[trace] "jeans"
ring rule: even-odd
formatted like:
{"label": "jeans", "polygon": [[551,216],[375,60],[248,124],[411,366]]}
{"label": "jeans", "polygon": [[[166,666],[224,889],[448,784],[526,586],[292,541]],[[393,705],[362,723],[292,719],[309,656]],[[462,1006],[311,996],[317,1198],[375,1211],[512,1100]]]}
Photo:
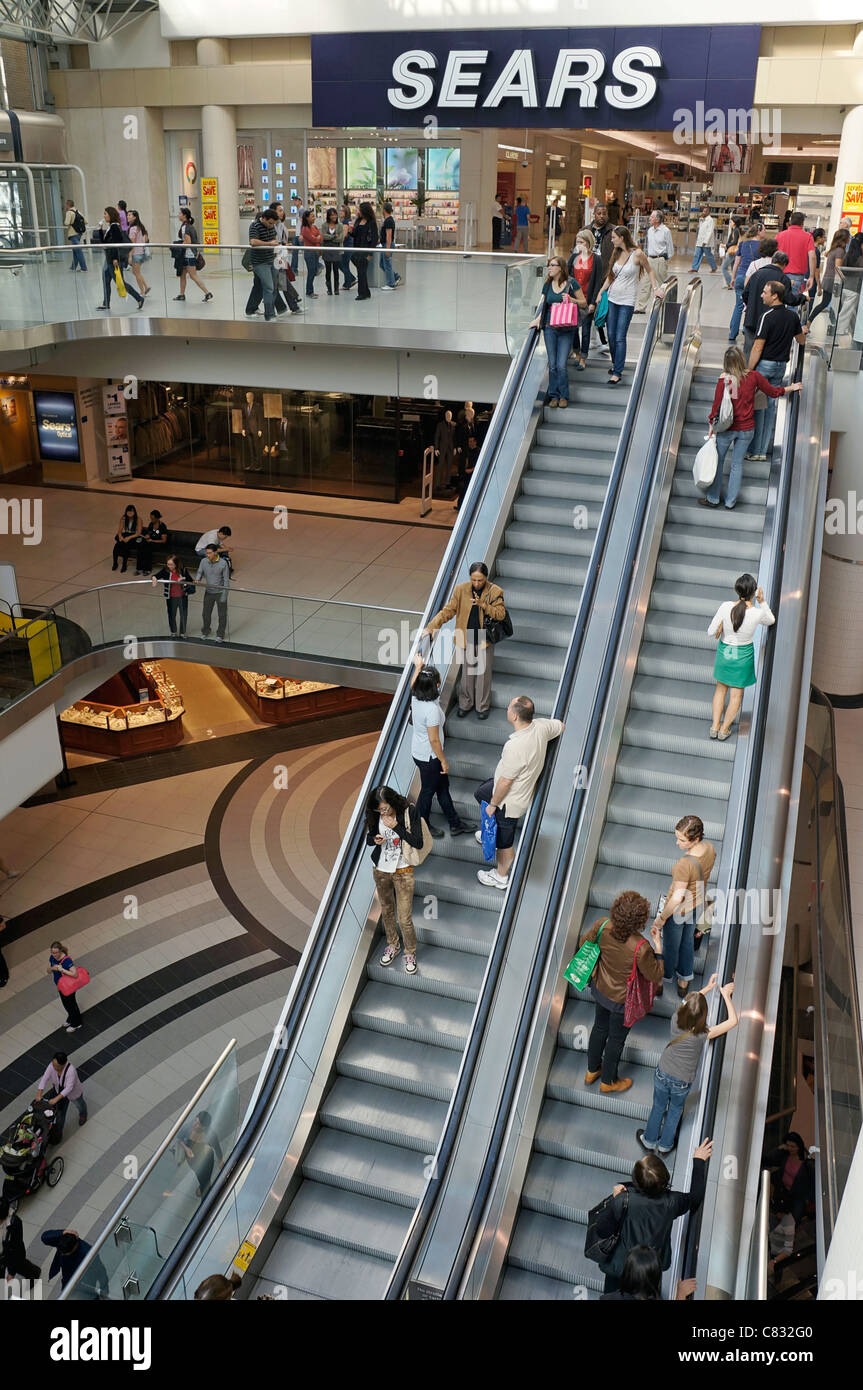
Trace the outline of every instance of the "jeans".
{"label": "jeans", "polygon": [[614,1083],[618,1078],[618,1064],[629,1029],[625,1026],[623,1009],[619,1012],[612,1011],[597,1000],[594,1023],[589,1037],[587,1069],[592,1072],[601,1071],[601,1082],[606,1085]]}
{"label": "jeans", "polygon": [[[62,1137],[70,1102],[69,1098],[60,1098],[53,1107],[57,1116],[55,1123],[59,1130],[57,1143]],[[80,1097],[71,1099],[71,1104],[75,1106],[79,1119],[79,1126],[88,1120],[88,1111],[83,1093]]]}
{"label": "jeans", "polygon": [[515,232],[514,250],[517,254],[521,250],[525,253],[529,252],[528,241],[528,226],[526,225],[516,225]]}
{"label": "jeans", "polygon": [[[117,288],[114,273],[114,262],[106,262],[103,268],[103,302],[105,306],[110,306],[112,288]],[[127,262],[121,258],[118,263],[122,280],[128,295],[135,299],[138,304],[143,304],[143,297],[125,281],[125,273]]]}
{"label": "jeans", "polygon": [[212,619],[213,606],[218,604],[218,619],[217,634],[220,639],[224,639],[226,630],[227,614],[227,596],[217,589],[205,589],[202,608],[202,635],[209,636]]}
{"label": "jeans", "polygon": [[80,234],[73,234],[69,236],[69,241],[72,248],[72,258],[71,269],[79,268],[83,271],[87,271],[87,267],[83,252],[80,248],[81,238]]}
{"label": "jeans", "polygon": [[381,252],[379,258],[380,267],[384,274],[387,286],[394,289],[402,278],[396,274],[393,267],[392,252]]}
{"label": "jeans", "polygon": [[675,975],[680,982],[689,983],[694,977],[694,948],[695,912],[678,919],[677,913],[668,918],[663,927],[662,938],[664,961],[664,982],[673,982]]}
{"label": "jeans", "polygon": [[721,269],[724,280],[727,287],[731,288],[731,278],[735,253],[731,250],[723,259]]}
{"label": "jeans", "polygon": [[168,597],[166,601],[167,613],[170,632],[176,634],[185,635],[187,622],[188,599],[185,595],[177,597]]}
{"label": "jeans", "polygon": [[406,953],[415,953],[417,945],[415,931],[412,921],[412,904],[414,893],[414,872],[412,868],[391,873],[381,871],[374,867],[373,874],[377,894],[381,907],[381,916],[388,944],[398,950],[403,940]]}
{"label": "jeans", "polygon": [[[253,290],[259,290],[260,294],[258,300],[263,297],[265,320],[272,320],[275,316],[275,296],[277,289],[277,272],[274,264],[271,260],[266,262],[253,264],[255,283]],[[254,312],[247,303],[246,312]]]}
{"label": "jeans", "polygon": [[742,481],[744,458],[754,434],[754,430],[736,431],[729,430],[715,435],[718,455],[717,471],[713,482],[705,495],[707,500],[715,505],[719,504],[725,460],[730,448],[732,452],[731,464],[724,505],[729,508],[734,506],[738,497]]}
{"label": "jeans", "polygon": [[351,265],[352,253],[349,251],[345,251],[342,256],[341,263],[344,285],[345,290],[352,288],[356,282],[356,278],[351,271]]}
{"label": "jeans", "polygon": [[620,376],[624,369],[626,357],[626,345],[628,328],[634,311],[634,305],[622,305],[609,302],[606,322],[609,344],[611,350],[613,371],[615,375]]}
{"label": "jeans", "polygon": [[717,268],[714,253],[712,247],[708,245],[696,245],[694,250],[693,261],[691,267],[691,271],[697,271],[703,258],[707,259],[710,266],[714,272]]}
{"label": "jeans", "polygon": [[575,336],[575,329],[559,329],[547,326],[544,330],[544,337],[549,367],[548,398],[569,400],[569,382],[567,364]]}
{"label": "jeans", "polygon": [[822,297],[818,305],[811,313],[809,319],[810,325],[820,313],[828,308],[831,302],[833,294],[833,287],[822,288]]}
{"label": "jeans", "polygon": [[736,341],[745,307],[742,295],[744,283],[743,277],[739,276],[734,282],[735,302],[729,326],[728,338],[730,342]]}
{"label": "jeans", "polygon": [[308,250],[304,252],[304,258],[306,269],[306,293],[307,297],[314,294],[314,282],[319,265],[319,253]]}
{"label": "jeans", "polygon": [[435,794],[441,809],[451,828],[457,826],[460,819],[453,802],[449,788],[449,776],[442,772],[440,760],[435,757],[424,762],[414,758],[415,764],[419,770],[421,779],[421,790],[416,803],[418,815],[428,823]]}
{"label": "jeans", "polygon": [[[299,261],[299,250],[294,250],[291,255],[291,269],[296,277]],[[293,244],[298,247],[301,243],[299,235],[295,235],[293,239]]]}
{"label": "jeans", "polygon": [[355,253],[353,257],[353,262],[357,272],[358,288],[358,293],[357,298],[362,299],[366,299],[371,297],[370,290],[368,284],[368,265],[370,252]]}
{"label": "jeans", "polygon": [[685,1101],[692,1084],[667,1075],[657,1066],[654,1077],[653,1102],[648,1121],[642,1136],[643,1145],[652,1147],[660,1154],[666,1154],[673,1148]]}
{"label": "jeans", "polygon": [[[775,426],[776,398],[768,397],[766,409],[755,411],[755,432],[751,450],[752,454],[766,454],[772,442]],[[787,362],[768,361],[762,360],[757,363],[757,369],[771,384],[778,385],[782,383],[787,366]]]}
{"label": "jeans", "polygon": [[589,354],[591,333],[593,322],[593,316],[586,312],[580,312],[578,328],[576,330],[576,336],[580,341],[580,355],[586,359]]}
{"label": "jeans", "polygon": [[808,278],[808,274],[791,274],[786,271],[790,280],[795,294],[800,294],[803,286]]}

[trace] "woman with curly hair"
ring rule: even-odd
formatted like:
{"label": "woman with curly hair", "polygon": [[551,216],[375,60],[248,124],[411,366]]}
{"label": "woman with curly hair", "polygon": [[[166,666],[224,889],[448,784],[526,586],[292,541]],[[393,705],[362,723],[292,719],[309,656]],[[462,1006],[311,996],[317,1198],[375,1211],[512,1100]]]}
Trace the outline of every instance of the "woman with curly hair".
{"label": "woman with curly hair", "polygon": [[618,1078],[618,1066],[629,1029],[625,1026],[624,1017],[627,983],[635,958],[639,972],[648,980],[659,986],[663,977],[660,932],[652,927],[653,950],[642,934],[650,913],[650,903],[635,891],[624,891],[614,900],[608,918],[598,919],[581,940],[599,943],[600,954],[590,986],[596,1006],[595,1018],[589,1040],[585,1085],[591,1085],[601,1077],[600,1090],[604,1093],[622,1093],[632,1086],[632,1078]]}

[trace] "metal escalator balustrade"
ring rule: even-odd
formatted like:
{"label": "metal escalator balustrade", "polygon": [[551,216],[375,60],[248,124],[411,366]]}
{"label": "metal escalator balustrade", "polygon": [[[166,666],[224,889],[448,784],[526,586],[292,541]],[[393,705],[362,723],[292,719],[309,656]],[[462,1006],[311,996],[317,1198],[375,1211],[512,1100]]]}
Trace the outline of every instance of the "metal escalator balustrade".
{"label": "metal escalator balustrade", "polygon": [[[483,860],[472,834],[437,841],[434,852],[415,872],[414,916],[419,944],[417,975],[406,975],[399,959],[389,968],[379,964],[384,936],[374,939],[365,969],[366,979],[351,1011],[351,1029],[335,1059],[333,1080],[318,1113],[319,1131],[301,1162],[302,1181],[281,1219],[281,1234],[261,1270],[261,1280],[319,1297],[400,1296],[407,1267],[401,1246],[423,1225],[413,1217],[426,1192],[433,1192],[442,1162],[439,1143],[468,1041],[482,1033],[475,1014],[481,994],[487,999],[494,984],[489,952],[502,953],[501,892],[476,880]],[[605,362],[596,362],[591,370],[574,377],[574,403],[564,414],[544,408],[493,570],[503,588],[516,633],[495,649],[490,718],[465,722],[453,711],[445,726],[445,746],[456,810],[476,826],[475,786],[489,775],[510,732],[505,709],[516,690],[528,689],[540,715],[562,714],[558,683],[578,658],[569,634],[580,613],[585,577],[603,558],[597,529],[614,511],[609,479],[616,461],[615,488],[619,483],[625,451],[618,448],[627,411],[623,399],[599,410],[589,405]],[[586,506],[583,529],[557,524],[580,503]],[[509,890],[514,903],[521,878]],[[528,845],[536,828],[524,831]]]}

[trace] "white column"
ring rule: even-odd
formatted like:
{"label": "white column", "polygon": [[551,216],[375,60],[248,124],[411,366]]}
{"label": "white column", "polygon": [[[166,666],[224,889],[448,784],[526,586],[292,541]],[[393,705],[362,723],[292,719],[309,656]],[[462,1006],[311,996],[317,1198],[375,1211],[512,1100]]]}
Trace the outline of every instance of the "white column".
{"label": "white column", "polygon": [[196,50],[196,62],[199,67],[220,66],[230,66],[230,40],[222,38],[202,38],[197,41]]}
{"label": "white column", "polygon": [[[202,106],[202,168],[199,175],[218,178],[219,232],[220,242],[236,245],[240,240],[239,197],[237,180],[236,131],[235,109],[230,106],[210,104]],[[230,62],[230,41],[223,38],[202,38],[197,41],[196,54],[198,67],[228,66]]]}
{"label": "white column", "polygon": [[572,245],[580,223],[580,207],[582,172],[581,166],[582,154],[582,144],[572,144],[566,168],[565,207],[565,229],[563,243],[568,246]]}
{"label": "white column", "polygon": [[843,122],[839,152],[836,166],[835,187],[827,238],[828,245],[842,215],[841,209],[845,183],[863,182],[863,104],[850,109]]}

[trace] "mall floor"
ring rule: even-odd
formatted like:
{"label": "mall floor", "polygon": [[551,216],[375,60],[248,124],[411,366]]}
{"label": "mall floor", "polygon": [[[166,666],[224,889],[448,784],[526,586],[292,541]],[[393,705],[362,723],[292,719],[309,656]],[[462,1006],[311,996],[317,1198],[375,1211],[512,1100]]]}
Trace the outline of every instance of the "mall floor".
{"label": "mall floor", "polygon": [[[194,709],[183,748],[117,765],[73,758],[78,785],[56,793],[50,788],[0,822],[0,854],[19,876],[0,880],[0,906],[16,939],[3,947],[12,975],[2,998],[3,1033],[0,1039],[0,1129],[25,1106],[54,1050],[62,1047],[82,1069],[91,1117],[84,1136],[71,1111],[61,1149],[67,1165],[59,1186],[27,1198],[20,1209],[30,1256],[49,1268],[37,1236],[47,1227],[68,1226],[91,1238],[103,1228],[126,1187],[122,1165],[129,1154],[145,1163],[229,1037],[238,1041],[241,1102],[245,1105],[255,1081],[376,740],[381,709],[291,730],[260,728],[213,671],[182,665]],[[141,514],[157,504],[170,526],[197,531],[226,522],[233,528],[240,584],[322,597],[423,608],[445,546],[453,513],[421,525],[415,503],[394,507],[309,497],[291,501],[288,532],[274,532],[272,510],[286,495],[261,493],[239,506],[231,489],[135,483],[79,490],[45,487],[26,490],[43,502],[43,543],[25,548],[18,537],[0,536],[0,560],[15,564],[22,600],[46,603],[74,590],[111,581],[111,540],[122,506],[134,499]],[[94,979],[81,996],[85,1027],[71,1036],[46,970],[47,949],[57,936],[87,965]],[[705,335],[720,340],[734,301],[719,276],[703,275]],[[850,828],[863,838],[863,767],[846,776]],[[289,767],[287,791],[277,789],[272,774],[275,763]]]}

